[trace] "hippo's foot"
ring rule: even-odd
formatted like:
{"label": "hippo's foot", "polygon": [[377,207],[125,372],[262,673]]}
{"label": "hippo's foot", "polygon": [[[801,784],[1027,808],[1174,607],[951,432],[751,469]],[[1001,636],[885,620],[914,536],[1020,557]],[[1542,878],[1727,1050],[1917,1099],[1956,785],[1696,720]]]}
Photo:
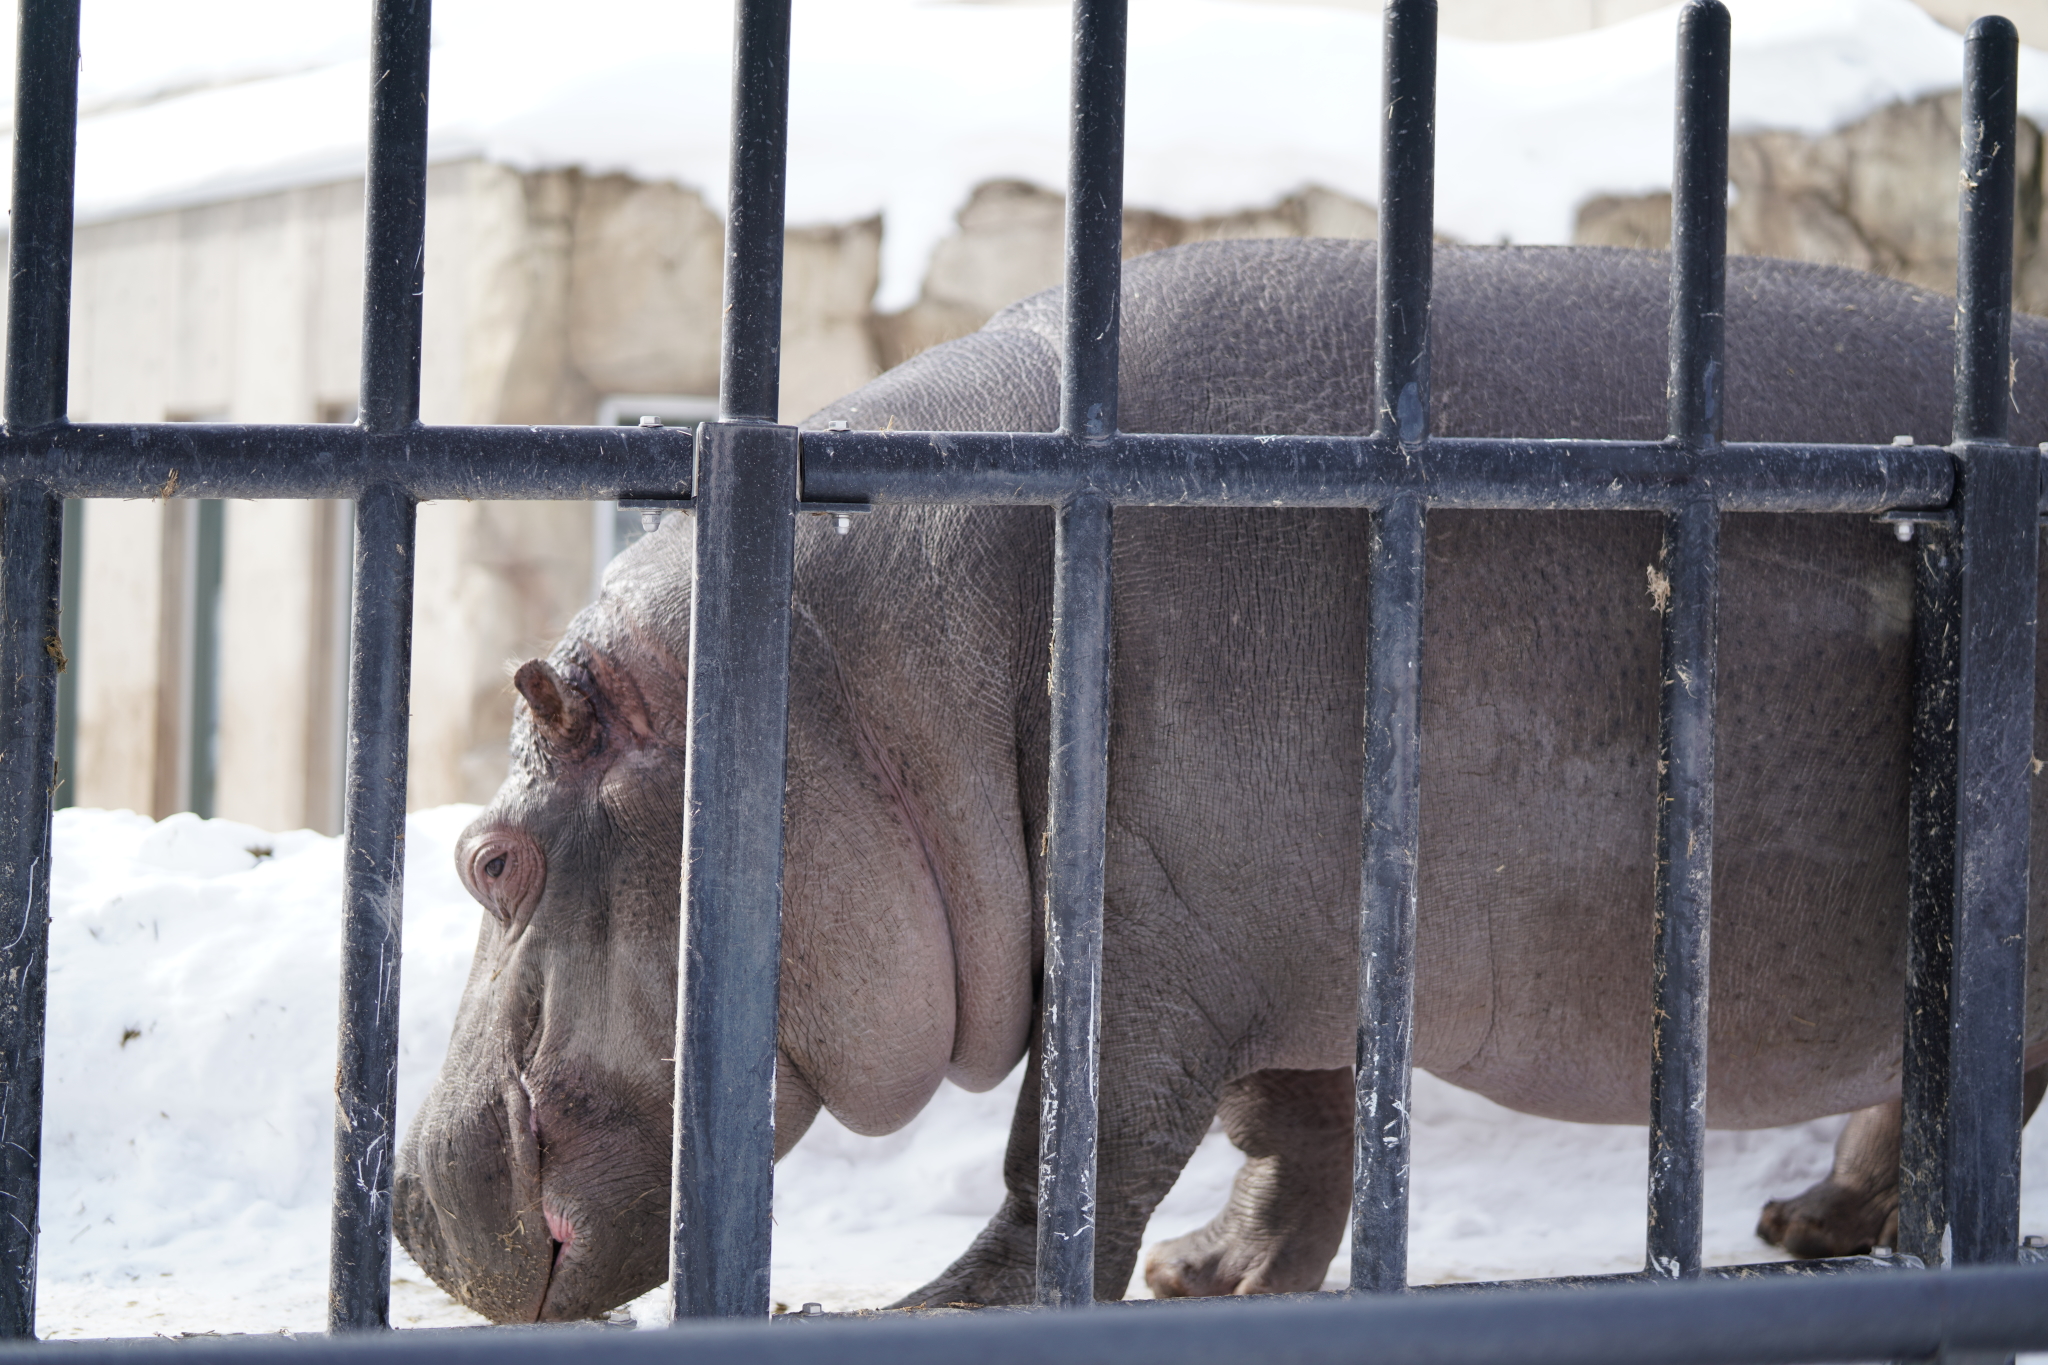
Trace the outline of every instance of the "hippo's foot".
{"label": "hippo's foot", "polygon": [[1756,1232],[1759,1238],[1805,1259],[1865,1254],[1875,1246],[1893,1246],[1896,1242],[1901,1118],[1901,1101],[1894,1099],[1853,1113],[1837,1139],[1833,1168],[1827,1177],[1793,1198],[1772,1201],[1764,1207]]}
{"label": "hippo's foot", "polygon": [[1008,1201],[962,1256],[936,1278],[887,1306],[894,1308],[972,1307],[1031,1304],[1036,1298],[1036,1222],[1017,1214],[1012,1201]]}
{"label": "hippo's foot", "polygon": [[1320,1287],[1333,1251],[1327,1245],[1301,1246],[1298,1239],[1260,1234],[1244,1227],[1229,1209],[1208,1225],[1181,1237],[1154,1246],[1145,1257],[1144,1278],[1156,1298],[1197,1297],[1312,1291]]}
{"label": "hippo's foot", "polygon": [[1766,1203],[1756,1233],[1763,1240],[1805,1259],[1867,1254],[1874,1246],[1895,1246],[1898,1221],[1898,1192],[1895,1184],[1874,1189],[1841,1181],[1833,1174],[1795,1197]]}

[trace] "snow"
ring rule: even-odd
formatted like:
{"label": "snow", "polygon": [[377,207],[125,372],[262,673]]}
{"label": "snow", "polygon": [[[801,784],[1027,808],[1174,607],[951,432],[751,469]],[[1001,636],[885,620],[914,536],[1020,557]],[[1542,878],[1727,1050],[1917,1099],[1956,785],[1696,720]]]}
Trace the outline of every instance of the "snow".
{"label": "snow", "polygon": [[[158,824],[126,812],[64,810],[56,817],[39,1331],[45,1338],[319,1329],[323,1322],[340,876],[338,841],[179,814]],[[1566,1124],[1518,1115],[1420,1074],[1416,1077],[1412,1275],[1418,1283],[1639,1269],[1646,1158],[1643,1129]],[[859,1138],[825,1116],[777,1170],[772,1291],[778,1302],[844,1308],[881,1305],[934,1275],[965,1247],[1001,1201],[1000,1162],[1017,1085],[1016,1077],[986,1095],[946,1088],[911,1126],[887,1138]],[[476,808],[450,807],[415,814],[408,823],[399,1118],[406,1125],[429,1086],[448,1037],[480,916],[452,873],[452,844]],[[1706,1246],[1717,1264],[1771,1258],[1750,1232],[1763,1199],[1796,1192],[1825,1171],[1838,1118],[1773,1131],[1710,1134]],[[1153,1218],[1147,1243],[1194,1229],[1220,1209],[1237,1161],[1221,1133],[1210,1134]],[[476,1322],[399,1255],[393,1317],[404,1327]],[[2029,1131],[2023,1225],[2048,1229],[2048,1123]],[[633,1306],[640,1321],[658,1319],[657,1293]]]}
{"label": "snow", "polygon": [[[907,0],[795,0],[788,212],[793,223],[844,222],[879,213],[886,223],[878,307],[899,308],[914,298],[931,252],[976,183],[1009,176],[1055,187],[1065,180],[1067,7]],[[96,0],[85,7],[77,212],[87,222],[357,175],[364,162],[368,41],[362,0],[191,0]],[[576,166],[683,183],[724,204],[731,0],[441,0],[436,9],[430,152],[439,161],[478,156],[522,168]],[[1202,0],[1135,0],[1131,6],[1126,190],[1130,204],[1191,216],[1267,204],[1310,183],[1377,200],[1378,16],[1357,8]],[[1568,241],[1576,207],[1594,193],[1635,193],[1669,184],[1675,5],[1605,29],[1529,44],[1441,39],[1438,226],[1462,241]],[[1827,132],[1886,104],[1959,84],[1962,40],[1907,0],[1733,0],[1733,125]],[[2048,117],[2048,55],[2024,52],[2019,103],[2034,118]]]}

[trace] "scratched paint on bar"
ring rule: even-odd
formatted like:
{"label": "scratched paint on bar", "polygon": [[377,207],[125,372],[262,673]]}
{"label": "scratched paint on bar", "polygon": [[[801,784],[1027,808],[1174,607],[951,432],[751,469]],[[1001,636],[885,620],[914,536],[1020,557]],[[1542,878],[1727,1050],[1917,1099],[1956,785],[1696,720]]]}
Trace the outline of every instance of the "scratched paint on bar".
{"label": "scratched paint on bar", "polygon": [[[1709,960],[1711,923],[1720,504],[1711,489],[1695,487],[1691,497],[1667,513],[1659,571],[1662,575],[1657,854],[1653,902],[1650,1142],[1646,1269],[1661,1278],[1697,1278],[1703,1262]],[[1692,2],[1681,13],[1678,42],[1667,430],[1673,443],[1694,459],[1718,446],[1722,430],[1729,43],[1729,16],[1721,4]]]}
{"label": "scratched paint on bar", "polygon": [[[331,1334],[389,1328],[399,1000],[416,503],[409,489],[391,484],[367,484],[356,495],[344,812],[344,907],[328,1324]],[[364,315],[361,360],[361,432],[368,447],[402,453],[419,426],[431,0],[376,0],[373,16],[370,154],[366,183]]]}

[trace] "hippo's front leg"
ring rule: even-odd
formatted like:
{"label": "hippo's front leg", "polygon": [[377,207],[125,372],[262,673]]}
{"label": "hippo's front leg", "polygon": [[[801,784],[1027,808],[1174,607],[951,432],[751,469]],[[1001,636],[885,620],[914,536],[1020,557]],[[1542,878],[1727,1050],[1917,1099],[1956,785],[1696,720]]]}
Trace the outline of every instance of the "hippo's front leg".
{"label": "hippo's front leg", "polygon": [[[1216,1109],[1216,1091],[1199,1088],[1156,1038],[1112,1043],[1105,1028],[1101,1075],[1096,1217],[1095,1294],[1098,1301],[1122,1299],[1134,1271],[1146,1223],[1200,1141]],[[1038,1133],[1040,1110],[1039,1049],[1034,1035],[1026,1077],[1019,1096],[1004,1161],[1006,1197],[999,1211],[962,1256],[934,1280],[900,1299],[892,1307],[1029,1304],[1036,1301],[1036,1240]]]}
{"label": "hippo's front leg", "polygon": [[[1795,1197],[1766,1203],[1756,1233],[1766,1242],[1805,1258],[1862,1255],[1875,1246],[1896,1246],[1903,1102],[1894,1099],[1853,1113],[1837,1141],[1833,1168],[1827,1177]],[[2024,1115],[2030,1119],[2048,1088],[2048,1064],[2025,1073]]]}

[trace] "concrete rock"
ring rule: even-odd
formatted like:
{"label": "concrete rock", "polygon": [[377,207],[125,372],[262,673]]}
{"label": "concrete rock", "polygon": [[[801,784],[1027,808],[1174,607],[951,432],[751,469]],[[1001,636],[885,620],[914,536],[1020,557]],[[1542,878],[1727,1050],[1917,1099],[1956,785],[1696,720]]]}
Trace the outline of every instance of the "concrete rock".
{"label": "concrete rock", "polygon": [[[1063,275],[1064,196],[1021,181],[995,181],[978,186],[957,217],[958,229],[936,247],[918,301],[899,313],[873,315],[871,327],[881,368],[886,369],[930,347],[975,331],[1001,307],[1061,282]],[[1224,239],[1296,237],[1376,238],[1377,210],[1332,190],[1311,186],[1270,206],[1192,220],[1138,208],[1126,208],[1123,226],[1123,254],[1126,260],[1185,242]]]}
{"label": "concrete rock", "polygon": [[[1729,252],[1848,265],[1951,293],[1955,280],[1961,94],[1951,91],[1887,107],[1822,138],[1784,131],[1739,132],[1730,139],[1729,176],[1735,192],[1728,219]],[[2041,130],[2022,118],[2018,138],[2019,184],[2015,236],[2016,300],[2023,311],[2048,314],[2048,259],[2041,250],[2043,162]],[[1601,196],[1580,209],[1573,240],[1582,244],[1664,248],[1670,241],[1671,204],[1668,192],[1639,196]]]}

